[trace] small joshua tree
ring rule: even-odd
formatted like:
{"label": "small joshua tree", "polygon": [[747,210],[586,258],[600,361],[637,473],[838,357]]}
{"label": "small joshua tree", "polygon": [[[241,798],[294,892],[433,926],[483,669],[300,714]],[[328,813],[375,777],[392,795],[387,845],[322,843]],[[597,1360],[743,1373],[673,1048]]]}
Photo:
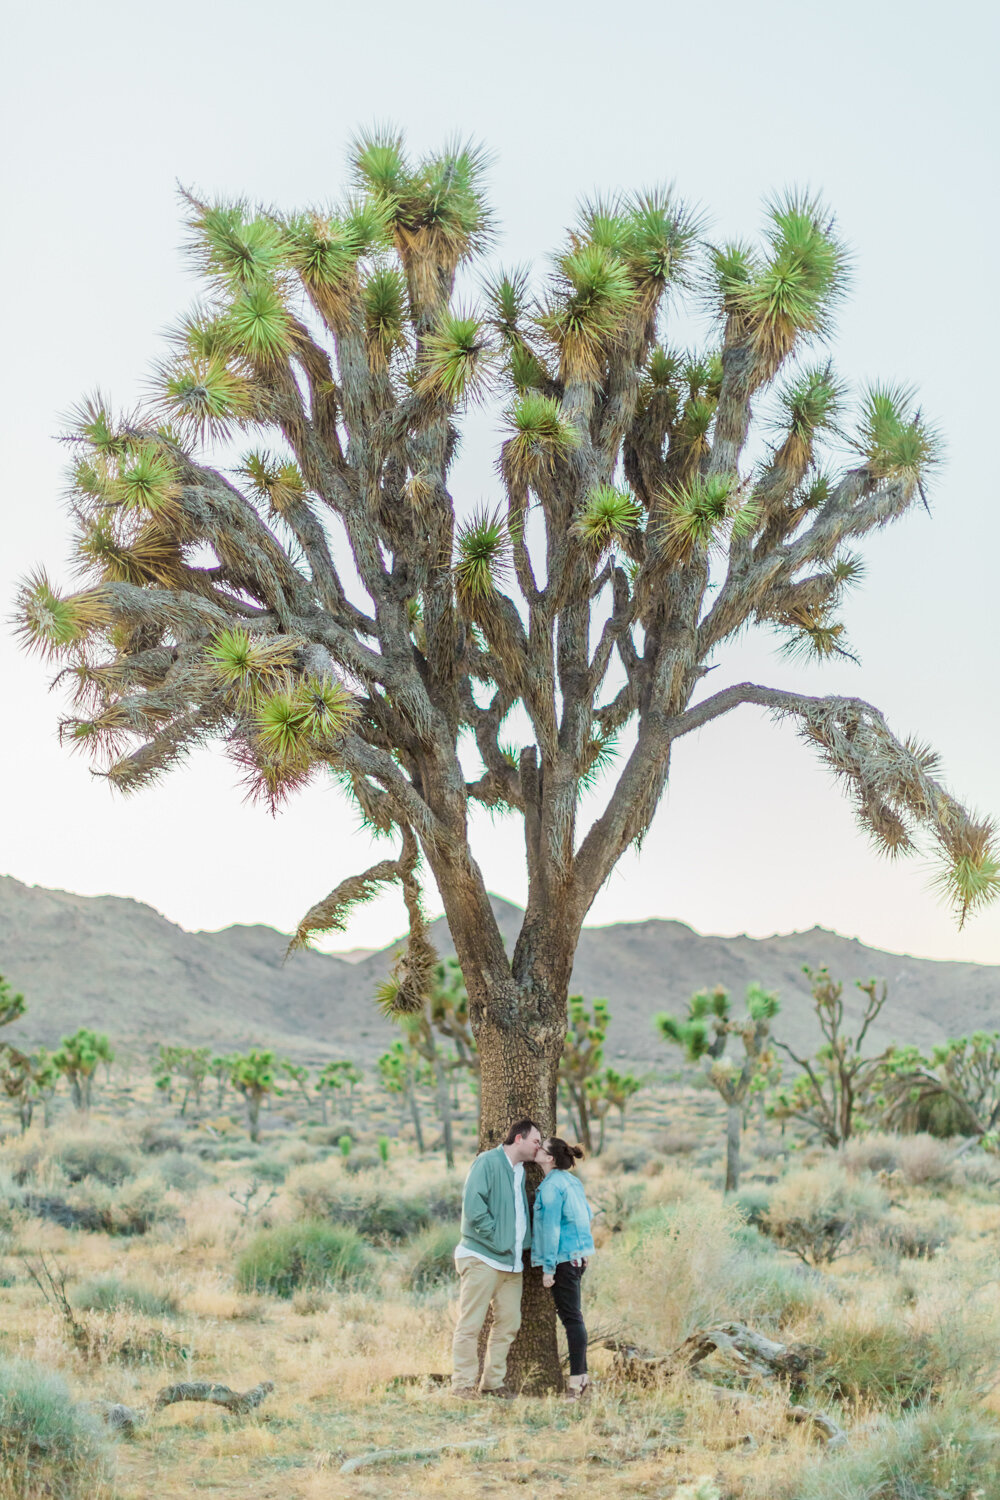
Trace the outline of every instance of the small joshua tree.
{"label": "small joshua tree", "polygon": [[620,1129],[624,1134],[626,1111],[629,1102],[642,1086],[641,1080],[630,1072],[620,1073],[609,1065],[603,1072],[587,1082],[587,1092],[591,1117],[600,1119],[600,1131],[596,1154],[600,1154],[604,1147],[606,1117],[611,1108],[616,1108],[619,1113]]}
{"label": "small joshua tree", "polygon": [[[769,1044],[771,1022],[780,1008],[776,995],[752,983],[746,992],[747,1015],[738,1021],[732,1018],[728,993],[722,987],[693,994],[683,1019],[663,1012],[656,1017],[655,1023],[664,1041],[683,1047],[690,1062],[702,1061],[707,1076],[727,1106],[725,1193],[735,1192],[739,1184],[741,1139],[744,1107],[755,1079],[770,1069],[773,1059]],[[743,1044],[743,1060],[735,1061],[724,1055],[730,1036],[737,1036]]]}
{"label": "small joshua tree", "polygon": [[362,1071],[350,1060],[333,1060],[325,1064],[319,1072],[315,1084],[315,1089],[319,1096],[323,1123],[327,1122],[327,1100],[330,1095],[339,1095],[342,1089],[347,1088],[347,1114],[352,1115],[355,1086],[362,1081]]}
{"label": "small joshua tree", "polygon": [[842,982],[834,981],[824,966],[816,970],[803,966],[810,983],[815,1014],[825,1041],[812,1059],[801,1056],[781,1040],[774,1043],[803,1070],[791,1086],[777,1089],[768,1106],[769,1113],[780,1119],[796,1118],[813,1127],[834,1150],[852,1138],[859,1106],[866,1101],[879,1080],[883,1064],[892,1050],[887,1048],[876,1056],[866,1057],[862,1051],[869,1031],[887,1000],[887,985],[873,980],[855,982],[866,1000],[856,1036],[846,1033]]}
{"label": "small joshua tree", "polygon": [[891,1048],[881,1072],[880,1086],[884,1102],[884,1123],[897,1128],[920,1128],[921,1120],[936,1106],[951,1106],[949,1113],[962,1131],[995,1151],[1000,1144],[997,1134],[1000,1123],[1000,1032],[979,1031],[965,1037],[951,1039],[933,1048],[930,1057],[923,1057],[915,1047]]}
{"label": "small joshua tree", "polygon": [[249,1134],[251,1142],[256,1143],[259,1138],[259,1115],[262,1101],[272,1093],[280,1093],[276,1083],[275,1057],[273,1051],[252,1049],[245,1054],[236,1054],[233,1059],[230,1077],[231,1084],[245,1099]]}
{"label": "small joshua tree", "polygon": [[306,1106],[307,1110],[311,1110],[315,1102],[310,1091],[310,1075],[308,1067],[302,1064],[295,1064],[291,1059],[282,1059],[279,1064],[281,1072],[287,1078],[301,1096]]}
{"label": "small joshua tree", "polygon": [[417,1091],[417,1055],[412,1047],[398,1040],[378,1059],[377,1069],[384,1088],[391,1094],[399,1098],[404,1120],[408,1109],[413,1124],[418,1150],[422,1155],[425,1148],[421,1116]]}
{"label": "small joshua tree", "polygon": [[209,1073],[216,1082],[216,1107],[221,1110],[225,1095],[226,1088],[230,1084],[234,1063],[238,1054],[212,1055],[209,1065]]}
{"label": "small joshua tree", "polygon": [[109,1067],[115,1056],[106,1034],[83,1026],[70,1036],[63,1036],[59,1048],[53,1055],[52,1062],[56,1069],[66,1077],[69,1083],[74,1107],[84,1112],[89,1111],[92,1100],[93,1081],[99,1064],[103,1062]]}
{"label": "small joshua tree", "polygon": [[575,1123],[581,1143],[587,1152],[593,1152],[591,1124],[592,1088],[601,1068],[604,1044],[610,1020],[607,1001],[603,999],[593,1000],[591,1014],[582,995],[572,995],[568,1000],[569,1019],[558,1076],[565,1097],[575,1115]]}

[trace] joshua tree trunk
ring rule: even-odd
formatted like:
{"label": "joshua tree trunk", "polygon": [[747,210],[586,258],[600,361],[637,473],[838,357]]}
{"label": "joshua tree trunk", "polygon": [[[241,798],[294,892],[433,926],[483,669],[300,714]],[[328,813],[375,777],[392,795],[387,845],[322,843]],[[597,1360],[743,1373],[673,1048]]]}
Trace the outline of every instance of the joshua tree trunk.
{"label": "joshua tree trunk", "polygon": [[415,1132],[417,1146],[419,1154],[423,1154],[425,1150],[425,1145],[416,1087],[415,1070],[411,1059],[409,1067],[408,1077],[405,1094]]}
{"label": "joshua tree trunk", "polygon": [[740,1154],[742,1123],[742,1104],[729,1104],[727,1111],[727,1143],[725,1193],[735,1192],[738,1188],[740,1169]]}
{"label": "joshua tree trunk", "polygon": [[34,1105],[34,1100],[26,1093],[22,1093],[19,1105],[19,1117],[21,1133],[25,1134],[29,1128],[32,1120]]}
{"label": "joshua tree trunk", "polygon": [[251,1142],[256,1144],[259,1139],[259,1120],[261,1101],[260,1096],[249,1092],[246,1097],[246,1102],[249,1137]]}

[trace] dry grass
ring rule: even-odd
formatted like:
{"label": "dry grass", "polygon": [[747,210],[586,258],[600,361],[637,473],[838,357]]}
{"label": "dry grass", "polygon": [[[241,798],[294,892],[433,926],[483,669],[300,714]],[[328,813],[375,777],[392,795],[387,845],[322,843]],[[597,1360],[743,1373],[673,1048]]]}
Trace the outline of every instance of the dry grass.
{"label": "dry grass", "polygon": [[[294,1224],[305,1211],[354,1212],[357,1204],[426,1205],[434,1226],[449,1224],[456,1190],[437,1157],[419,1158],[395,1137],[389,1167],[353,1174],[315,1128],[288,1127],[259,1153],[289,1169],[275,1196],[260,1212],[239,1207],[258,1157],[242,1158],[238,1121],[185,1126],[139,1106],[121,1130],[108,1120],[94,1134],[138,1154],[143,1128],[173,1140],[163,1158],[196,1160],[207,1180],[185,1192],[157,1178],[157,1154],[142,1154],[124,1192],[152,1177],[165,1209],[146,1233],[125,1237],[69,1229],[13,1207],[0,1272],[0,1354],[33,1360],[62,1376],[76,1398],[147,1405],[159,1387],[177,1379],[211,1379],[243,1390],[271,1378],[276,1392],[252,1417],[233,1418],[205,1406],[171,1406],[114,1448],[117,1500],[187,1500],[203,1492],[225,1500],[326,1500],[326,1496],[490,1498],[506,1493],[660,1497],[664,1500],[798,1500],[805,1495],[847,1499],[865,1463],[875,1473],[876,1451],[916,1453],[924,1431],[905,1424],[934,1409],[920,1403],[951,1392],[987,1426],[974,1441],[987,1444],[1000,1403],[994,1388],[1000,1343],[992,1247],[1000,1227],[1000,1204],[989,1188],[939,1170],[925,1141],[875,1143],[894,1156],[887,1167],[857,1151],[845,1172],[824,1154],[798,1150],[793,1138],[746,1142],[748,1190],[767,1199],[775,1224],[807,1206],[853,1205],[864,1222],[949,1223],[950,1241],[926,1259],[907,1259],[887,1240],[858,1235],[835,1262],[812,1270],[746,1223],[745,1212],[720,1198],[721,1120],[704,1093],[651,1090],[614,1154],[584,1165],[589,1194],[602,1208],[596,1224],[598,1248],[584,1293],[591,1323],[654,1348],[669,1348],[701,1322],[738,1318],[774,1336],[813,1343],[831,1351],[807,1399],[830,1408],[851,1434],[851,1464],[827,1454],[806,1427],[788,1423],[780,1391],[726,1399],[698,1382],[647,1390],[614,1386],[609,1352],[593,1348],[597,1394],[582,1408],[552,1399],[458,1406],[431,1387],[397,1380],[448,1370],[455,1285],[413,1272],[447,1240],[447,1230],[419,1228],[403,1242],[371,1219],[372,1278],[354,1286],[301,1287],[289,1300],[240,1293],[233,1271],[242,1252],[263,1226]],[[66,1273],[68,1293],[110,1277],[163,1294],[177,1310],[157,1319],[126,1305],[76,1313],[91,1341],[83,1353],[25,1273],[17,1252],[43,1253]],[[0,1195],[65,1185],[65,1127],[47,1133],[37,1126],[26,1139],[0,1146]],[[339,1474],[344,1459],[377,1448],[428,1447],[481,1439],[491,1447]],[[973,1490],[953,1489],[948,1500],[971,1500]],[[19,1493],[0,1482],[0,1500]]]}

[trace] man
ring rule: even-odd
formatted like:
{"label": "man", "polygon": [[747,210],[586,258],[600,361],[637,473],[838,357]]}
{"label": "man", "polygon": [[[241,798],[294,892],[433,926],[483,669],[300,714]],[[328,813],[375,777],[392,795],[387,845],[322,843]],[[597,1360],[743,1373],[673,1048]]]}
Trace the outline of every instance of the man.
{"label": "man", "polygon": [[[530,1248],[531,1232],[525,1183],[524,1163],[533,1161],[542,1141],[539,1128],[530,1118],[514,1121],[503,1144],[476,1157],[464,1186],[460,1241],[454,1254],[460,1279],[459,1313],[453,1341],[452,1393],[463,1397],[483,1396],[510,1400],[512,1394],[504,1385],[508,1351],[521,1323],[522,1253]],[[484,1364],[481,1391],[477,1392],[479,1372],[478,1339],[491,1305],[493,1318]]]}

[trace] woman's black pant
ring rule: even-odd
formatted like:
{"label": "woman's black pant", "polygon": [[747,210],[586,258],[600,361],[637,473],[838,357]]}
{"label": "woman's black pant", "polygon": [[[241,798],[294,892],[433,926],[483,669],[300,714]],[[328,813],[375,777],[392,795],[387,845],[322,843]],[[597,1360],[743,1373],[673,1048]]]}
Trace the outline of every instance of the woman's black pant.
{"label": "woman's black pant", "polygon": [[575,1266],[569,1261],[556,1265],[554,1284],[551,1290],[558,1316],[565,1330],[569,1349],[571,1375],[581,1375],[587,1373],[587,1356],[588,1336],[581,1309],[581,1285],[585,1267]]}

